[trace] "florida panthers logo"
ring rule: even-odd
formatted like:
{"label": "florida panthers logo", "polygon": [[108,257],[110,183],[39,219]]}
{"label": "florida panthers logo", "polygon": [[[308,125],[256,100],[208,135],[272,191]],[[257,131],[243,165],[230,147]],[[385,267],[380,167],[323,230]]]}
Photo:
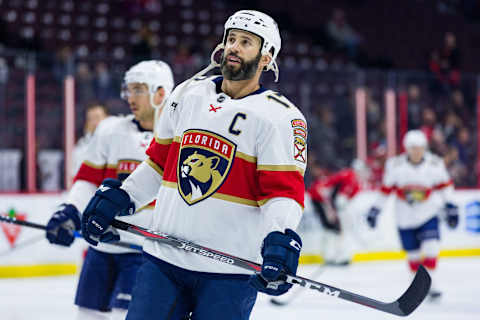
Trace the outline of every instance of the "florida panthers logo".
{"label": "florida panthers logo", "polygon": [[180,194],[187,204],[192,205],[207,198],[216,192],[220,187],[227,177],[233,162],[236,149],[236,145],[229,140],[219,135],[209,131],[203,130],[186,130],[183,135],[180,148],[178,166],[177,170],[178,186]]}

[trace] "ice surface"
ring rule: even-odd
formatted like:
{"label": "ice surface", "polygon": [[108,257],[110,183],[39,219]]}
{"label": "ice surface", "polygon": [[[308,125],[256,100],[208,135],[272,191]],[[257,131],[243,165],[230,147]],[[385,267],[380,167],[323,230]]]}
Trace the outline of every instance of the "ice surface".
{"label": "ice surface", "polygon": [[[74,311],[73,300],[77,277],[61,277],[22,279],[0,279],[0,320],[59,320],[74,319]],[[480,320],[480,258],[475,258],[441,259],[438,266],[439,287],[444,290],[442,300],[436,303],[425,302],[410,316],[405,319],[418,320]],[[339,299],[322,295],[313,291],[298,288],[305,291],[298,294],[293,289],[287,294],[277,299],[289,299],[288,294],[293,294],[298,296],[289,305],[281,307],[271,305],[269,296],[260,295],[251,317],[255,320],[287,320],[304,319],[369,320],[400,319],[400,317],[394,316]],[[359,263],[346,267],[327,267],[315,280],[370,297],[387,302],[397,299],[408,286],[410,280],[405,261],[393,261],[391,262]],[[314,273],[317,266],[302,266],[299,270],[298,274],[307,277]]]}

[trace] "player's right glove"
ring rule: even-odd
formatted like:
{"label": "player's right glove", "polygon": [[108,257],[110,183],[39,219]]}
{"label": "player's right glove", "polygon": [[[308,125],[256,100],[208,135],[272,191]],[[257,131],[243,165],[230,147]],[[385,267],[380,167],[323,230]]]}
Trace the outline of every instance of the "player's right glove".
{"label": "player's right glove", "polygon": [[73,233],[81,228],[80,216],[79,212],[75,206],[71,204],[61,204],[59,210],[54,213],[48,222],[46,228],[46,237],[50,243],[65,246],[70,246],[73,242],[75,237]]}
{"label": "player's right glove", "polygon": [[367,222],[371,228],[375,228],[376,227],[377,219],[378,214],[379,216],[380,210],[376,207],[372,207],[369,211],[367,215]]}
{"label": "player's right glove", "polygon": [[257,274],[251,276],[249,281],[251,285],[261,292],[271,295],[277,296],[286,293],[293,285],[286,282],[285,274],[294,275],[296,274],[302,243],[299,235],[290,229],[286,229],[284,233],[277,231],[269,233],[263,242],[261,253],[263,260],[262,269],[261,273]]}
{"label": "player's right glove", "polygon": [[110,226],[113,219],[119,214],[130,215],[135,212],[135,206],[130,200],[128,193],[122,189],[120,189],[121,183],[119,180],[107,178],[101,184],[88,204],[82,216],[82,221],[81,225],[83,238],[91,244],[96,246],[100,240],[105,242],[119,240],[119,236],[115,229]]}

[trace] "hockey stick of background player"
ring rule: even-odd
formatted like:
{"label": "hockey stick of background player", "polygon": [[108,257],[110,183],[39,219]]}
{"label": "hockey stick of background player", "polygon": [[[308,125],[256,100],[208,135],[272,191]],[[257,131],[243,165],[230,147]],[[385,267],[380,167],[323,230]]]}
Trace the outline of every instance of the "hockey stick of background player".
{"label": "hockey stick of background player", "polygon": [[[287,299],[282,300],[275,298],[271,298],[270,301],[273,305],[280,306],[284,306],[290,303],[303,293],[304,291],[302,287],[295,287],[296,290],[290,294],[287,298]],[[315,271],[309,276],[309,278],[314,279],[324,272],[326,267],[324,266],[326,265],[321,264],[320,266],[316,267]]]}
{"label": "hockey stick of background player", "polygon": [[[0,215],[0,222],[4,222],[33,228],[41,230],[46,230],[46,226],[44,225],[22,220],[18,220],[14,218],[11,218]],[[124,248],[133,249],[138,251],[142,251],[142,247],[138,245],[130,243],[119,241],[108,243],[111,245]],[[74,235],[78,238],[82,238],[82,236],[79,232],[75,232]]]}
{"label": "hockey stick of background player", "polygon": [[[299,285],[306,288],[314,290],[329,296],[339,298],[388,313],[400,316],[407,316],[417,308],[427,295],[431,285],[431,279],[428,273],[421,265],[409,287],[401,297],[395,301],[387,303],[318,282],[302,277],[285,274],[285,280],[289,283]],[[255,272],[261,272],[261,265],[257,263],[206,247],[162,233],[140,227],[117,220],[112,220],[112,226],[118,229],[122,230],[170,245],[178,249],[203,256],[217,261]]]}
{"label": "hockey stick of background player", "polygon": [[0,256],[4,256],[16,251],[18,249],[24,248],[37,243],[45,239],[45,236],[43,235],[39,235],[41,236],[33,237],[17,244],[15,244],[11,247],[8,249],[1,252],[0,251]]}

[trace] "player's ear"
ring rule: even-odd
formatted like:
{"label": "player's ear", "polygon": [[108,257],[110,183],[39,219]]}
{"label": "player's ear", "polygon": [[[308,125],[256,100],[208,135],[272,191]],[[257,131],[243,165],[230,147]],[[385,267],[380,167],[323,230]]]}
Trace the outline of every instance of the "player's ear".
{"label": "player's ear", "polygon": [[259,64],[260,69],[262,69],[264,68],[271,62],[272,58],[270,55],[262,55],[260,59]]}
{"label": "player's ear", "polygon": [[160,105],[165,97],[165,92],[164,88],[160,87],[159,87],[155,93],[154,98],[154,102],[156,105]]}

